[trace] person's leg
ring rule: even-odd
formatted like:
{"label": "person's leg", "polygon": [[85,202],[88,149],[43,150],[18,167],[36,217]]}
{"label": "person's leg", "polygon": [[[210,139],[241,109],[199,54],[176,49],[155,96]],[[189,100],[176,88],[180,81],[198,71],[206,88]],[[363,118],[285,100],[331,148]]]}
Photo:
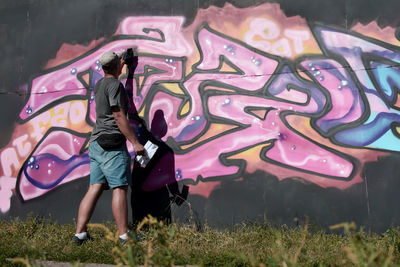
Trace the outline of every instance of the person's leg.
{"label": "person's leg", "polygon": [[104,189],[104,184],[91,184],[87,192],[81,202],[79,207],[77,225],[76,234],[84,232],[88,231],[87,230],[87,224],[89,221],[92,215],[98,199],[102,193]]}
{"label": "person's leg", "polygon": [[120,235],[127,233],[128,229],[128,217],[127,198],[127,194],[128,186],[120,186],[122,187],[117,187],[113,189],[112,202],[112,210],[119,234]]}
{"label": "person's leg", "polygon": [[102,166],[103,172],[110,187],[113,191],[112,196],[112,211],[118,231],[120,236],[126,234],[128,231],[128,218],[127,195],[128,187],[130,183],[131,179],[130,175],[131,175],[130,167],[131,163],[131,159],[125,144],[123,146],[108,152],[105,156],[104,162]]}
{"label": "person's leg", "polygon": [[87,230],[86,226],[92,215],[98,199],[106,187],[105,184],[107,183],[101,167],[102,162],[104,158],[104,150],[98,145],[97,140],[89,144],[88,154],[90,158],[90,185],[88,190],[84,197],[81,201],[78,212],[78,216],[76,234],[88,231]]}

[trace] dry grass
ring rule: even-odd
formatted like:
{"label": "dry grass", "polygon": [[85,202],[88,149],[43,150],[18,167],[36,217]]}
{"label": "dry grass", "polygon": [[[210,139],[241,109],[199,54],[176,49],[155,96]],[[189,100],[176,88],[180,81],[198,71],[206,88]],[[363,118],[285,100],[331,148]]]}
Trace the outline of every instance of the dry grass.
{"label": "dry grass", "polygon": [[[81,246],[74,245],[71,241],[74,225],[61,225],[47,221],[42,221],[36,218],[31,218],[25,221],[0,221],[0,264],[5,265],[26,264],[36,259],[76,263],[97,263],[135,265],[139,264],[165,266],[192,264],[202,266],[393,266],[400,265],[400,254],[398,250],[400,239],[400,229],[390,229],[383,235],[372,234],[368,235],[363,230],[356,230],[354,224],[343,224],[332,227],[341,229],[342,234],[335,234],[316,229],[307,224],[296,228],[279,227],[273,227],[267,224],[245,225],[238,225],[232,229],[223,231],[205,227],[200,232],[190,225],[172,225],[166,226],[152,218],[146,218],[136,231],[145,237],[140,241],[132,241],[121,247],[116,241],[114,224],[102,225],[90,225],[91,235],[95,237],[95,241],[86,243]],[[9,263],[5,258],[18,258],[28,260],[21,263]]]}

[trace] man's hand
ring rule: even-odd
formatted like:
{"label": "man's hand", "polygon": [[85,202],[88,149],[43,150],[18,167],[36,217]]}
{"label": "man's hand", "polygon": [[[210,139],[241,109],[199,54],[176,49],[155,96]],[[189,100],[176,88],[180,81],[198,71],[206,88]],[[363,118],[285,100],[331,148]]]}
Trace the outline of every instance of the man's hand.
{"label": "man's hand", "polygon": [[128,63],[127,64],[128,71],[128,75],[133,75],[138,64],[138,56],[133,56],[132,60]]}
{"label": "man's hand", "polygon": [[132,142],[133,148],[133,149],[135,152],[136,156],[141,155],[141,156],[145,156],[146,154],[146,150],[145,152],[144,146],[139,143],[135,143],[134,145]]}

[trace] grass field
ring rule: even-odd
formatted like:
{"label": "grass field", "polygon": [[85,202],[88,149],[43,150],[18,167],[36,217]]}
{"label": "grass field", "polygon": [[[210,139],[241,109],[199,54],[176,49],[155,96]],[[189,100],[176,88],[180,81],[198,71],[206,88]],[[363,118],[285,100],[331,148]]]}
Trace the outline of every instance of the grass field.
{"label": "grass field", "polygon": [[0,221],[0,265],[13,265],[18,264],[9,262],[7,258],[18,258],[27,260],[26,264],[36,259],[77,263],[91,263],[124,264],[134,266],[138,264],[165,266],[192,264],[202,266],[395,266],[400,265],[400,254],[399,250],[400,234],[400,229],[390,229],[383,234],[367,234],[350,223],[334,226],[343,234],[332,234],[307,224],[296,228],[274,227],[267,224],[248,225],[244,224],[236,226],[232,229],[222,231],[205,227],[200,231],[189,225],[172,225],[166,226],[152,218],[147,218],[137,229],[145,237],[140,242],[132,241],[124,246],[120,246],[115,240],[115,226],[111,224],[90,226],[90,233],[96,240],[78,246],[71,242],[74,225],[63,225],[35,218],[31,218],[24,221],[17,220],[9,221]]}

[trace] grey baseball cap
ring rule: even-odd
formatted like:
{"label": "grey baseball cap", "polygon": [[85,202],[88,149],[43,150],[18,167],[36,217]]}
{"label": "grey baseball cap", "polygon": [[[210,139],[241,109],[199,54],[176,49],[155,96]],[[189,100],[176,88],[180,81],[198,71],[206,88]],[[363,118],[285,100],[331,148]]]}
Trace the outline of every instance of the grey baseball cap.
{"label": "grey baseball cap", "polygon": [[101,65],[106,68],[112,68],[117,62],[121,58],[121,54],[110,51],[106,51],[108,52],[103,53],[100,58],[99,60]]}

